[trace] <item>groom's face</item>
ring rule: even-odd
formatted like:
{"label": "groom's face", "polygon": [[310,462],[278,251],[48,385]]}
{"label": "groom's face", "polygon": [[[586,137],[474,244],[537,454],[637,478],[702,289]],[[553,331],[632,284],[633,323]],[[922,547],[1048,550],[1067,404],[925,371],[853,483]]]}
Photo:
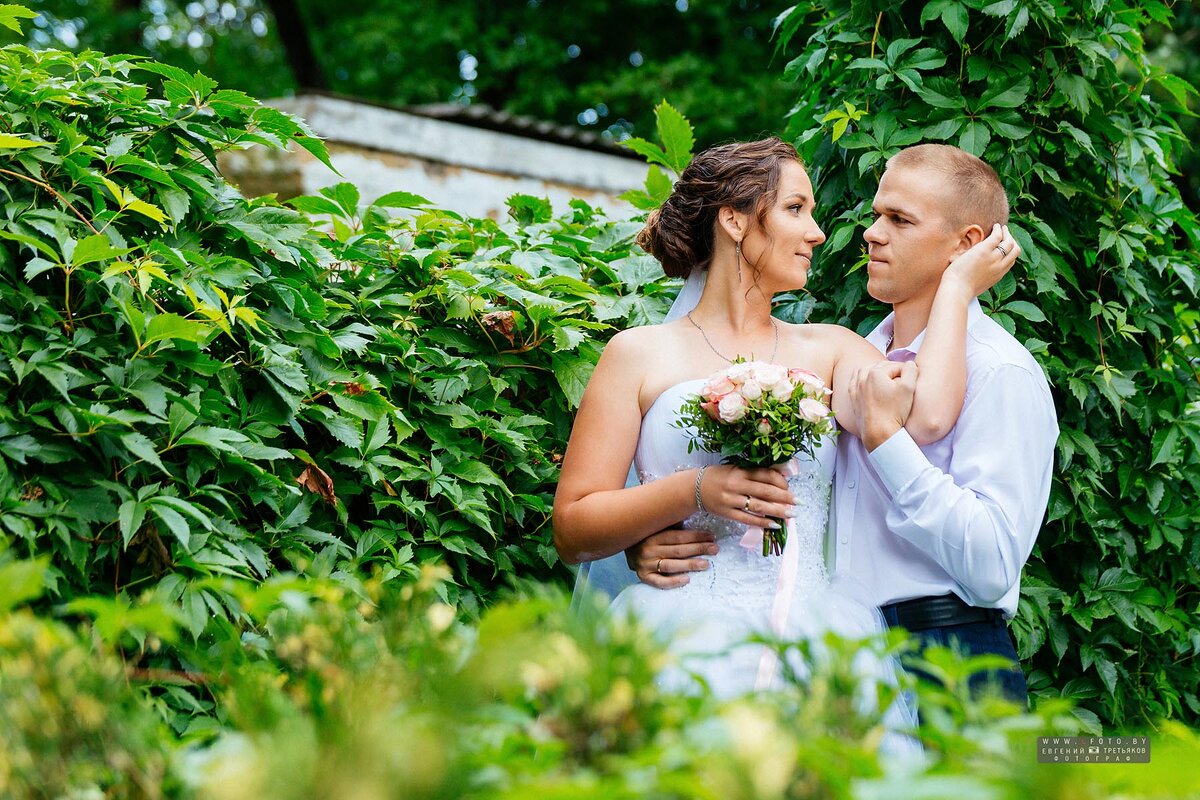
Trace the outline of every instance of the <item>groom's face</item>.
{"label": "groom's face", "polygon": [[880,301],[894,305],[931,303],[943,273],[954,256],[960,237],[947,217],[952,201],[946,179],[938,171],[919,167],[904,167],[885,171],[873,203],[875,221],[864,233],[869,255],[867,288],[870,295]]}

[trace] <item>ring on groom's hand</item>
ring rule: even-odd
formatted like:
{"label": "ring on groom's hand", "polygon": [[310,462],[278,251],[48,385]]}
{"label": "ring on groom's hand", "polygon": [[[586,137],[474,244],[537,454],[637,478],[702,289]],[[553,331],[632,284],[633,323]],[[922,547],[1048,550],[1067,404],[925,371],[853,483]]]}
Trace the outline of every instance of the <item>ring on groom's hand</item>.
{"label": "ring on groom's hand", "polygon": [[1007,256],[1007,250],[1001,245],[998,244],[993,247],[998,250],[1002,253],[1002,256]]}
{"label": "ring on groom's hand", "polygon": [[661,558],[657,560],[655,572],[659,574],[664,574],[661,569],[661,566],[663,559]]}
{"label": "ring on groom's hand", "polygon": [[742,510],[746,513],[750,513],[750,504],[752,499],[750,495],[747,495],[744,502]]}

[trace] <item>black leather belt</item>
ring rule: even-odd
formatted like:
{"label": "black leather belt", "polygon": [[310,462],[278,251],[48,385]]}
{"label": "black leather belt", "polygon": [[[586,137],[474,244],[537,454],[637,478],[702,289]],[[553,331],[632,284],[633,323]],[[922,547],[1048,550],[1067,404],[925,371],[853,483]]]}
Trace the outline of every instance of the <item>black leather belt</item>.
{"label": "black leather belt", "polygon": [[1001,609],[975,607],[967,604],[954,594],[941,596],[916,598],[886,605],[880,609],[889,625],[902,627],[911,631],[919,631],[937,627],[996,621],[1004,618]]}

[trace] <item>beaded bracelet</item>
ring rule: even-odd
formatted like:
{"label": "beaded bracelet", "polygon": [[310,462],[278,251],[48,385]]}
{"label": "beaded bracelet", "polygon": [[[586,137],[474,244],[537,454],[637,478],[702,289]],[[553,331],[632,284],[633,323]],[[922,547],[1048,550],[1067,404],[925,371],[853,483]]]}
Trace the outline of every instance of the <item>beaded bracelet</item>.
{"label": "beaded bracelet", "polygon": [[709,465],[705,465],[699,468],[695,481],[694,488],[694,495],[697,508],[701,513],[706,511],[702,501],[701,490],[701,483],[704,475]]}

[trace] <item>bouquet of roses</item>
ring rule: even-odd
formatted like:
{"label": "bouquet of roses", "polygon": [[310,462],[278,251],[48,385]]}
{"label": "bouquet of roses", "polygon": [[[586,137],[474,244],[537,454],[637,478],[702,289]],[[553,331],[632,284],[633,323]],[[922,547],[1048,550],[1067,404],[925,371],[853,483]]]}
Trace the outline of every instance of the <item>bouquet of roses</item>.
{"label": "bouquet of roses", "polygon": [[[831,392],[820,377],[809,371],[765,362],[736,360],[728,367],[710,376],[699,394],[688,399],[680,410],[679,427],[693,429],[693,439],[689,444],[689,452],[698,446],[709,452],[719,453],[724,463],[744,468],[768,467],[784,463],[802,452],[812,458],[818,438],[834,433],[835,427],[831,410],[824,400]],[[781,523],[776,529],[767,531],[763,537],[763,555],[781,554],[786,540],[786,527]]]}

